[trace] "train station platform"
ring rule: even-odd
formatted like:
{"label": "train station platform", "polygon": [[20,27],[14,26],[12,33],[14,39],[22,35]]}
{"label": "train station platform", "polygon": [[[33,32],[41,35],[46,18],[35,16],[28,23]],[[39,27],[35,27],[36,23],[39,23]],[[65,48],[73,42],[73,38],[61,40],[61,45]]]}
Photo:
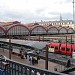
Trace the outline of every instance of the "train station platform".
{"label": "train station platform", "polygon": [[[45,60],[41,59],[39,60],[38,64],[32,65],[29,64],[29,62],[28,58],[26,59],[22,59],[18,56],[12,54],[11,60],[9,61],[13,61],[19,63],[32,66],[38,68],[45,70],[46,70],[45,67]],[[52,72],[55,71],[55,67],[58,66],[62,67],[64,70],[64,66],[62,66],[58,64],[48,61],[48,71]],[[9,59],[9,51],[5,49],[4,51],[1,47],[0,49],[0,55],[2,55],[6,56],[7,59]],[[60,74],[50,74],[53,75],[60,75]],[[71,75],[69,74],[64,74],[65,75]],[[58,68],[59,69],[62,71],[62,69]],[[59,72],[58,69],[57,72]],[[12,62],[12,63],[13,63],[14,62]],[[62,74],[61,75],[64,75]]]}
{"label": "train station platform", "polygon": [[[72,59],[70,56],[60,55],[60,54],[55,54],[55,53],[48,53],[48,70],[50,70],[50,71],[54,71],[55,68],[56,67],[58,66],[58,69],[64,69],[64,66],[66,66],[66,64],[69,58],[71,60],[71,63],[72,65],[75,65],[75,59]],[[32,65],[30,65],[41,69],[45,69],[45,58],[46,58],[46,55],[45,54],[46,54],[46,50],[45,51],[42,48],[44,48],[46,46],[47,43],[44,44],[43,46],[39,46],[45,42],[42,43],[40,42],[38,43],[37,41],[36,44],[35,44],[35,41],[32,43],[32,41],[26,41],[26,42],[23,42],[23,40],[20,42],[20,40],[17,40],[15,41],[15,40],[11,40],[11,42],[13,46],[13,43],[16,43],[15,46],[17,46],[18,43],[20,47],[22,47],[20,45],[27,45],[27,46],[35,47],[37,49],[37,48],[40,48],[41,49],[41,51],[39,55],[41,59],[40,59],[38,64]],[[21,59],[20,56],[17,56],[12,54],[11,60],[16,61],[21,63],[29,65],[29,60],[28,59]],[[9,58],[9,50],[8,49],[7,50],[5,48],[4,53],[2,49],[0,49],[0,54],[4,55],[4,56],[6,56],[7,58]],[[0,41],[3,41],[2,43],[4,44],[7,44],[9,49],[9,40],[6,40],[6,41],[5,40],[0,40]],[[29,55],[31,55],[31,56],[37,56],[36,51],[34,50],[33,53],[29,53]],[[28,42],[31,42],[28,44]],[[38,45],[35,45],[38,44]],[[62,67],[62,68],[59,68]],[[59,66],[61,66],[59,67]],[[16,42],[17,42],[17,43]],[[39,44],[40,43],[40,44]]]}
{"label": "train station platform", "polygon": [[[21,59],[20,56],[13,55],[13,54],[11,55],[11,59],[13,61],[27,65],[33,66],[37,68],[40,68],[40,69],[45,69],[45,60],[44,59],[41,59],[39,60],[38,64],[32,65],[29,64],[29,57],[27,59]],[[51,60],[50,61],[48,61],[48,71],[54,71],[56,67],[57,68],[57,70],[59,73],[61,71],[64,70],[64,66],[60,65],[60,64],[56,64],[56,62],[54,64],[53,61],[51,62]],[[7,49],[4,49],[4,50],[2,48],[0,48],[0,55],[3,55],[6,56],[7,59],[9,59],[9,51]],[[61,68],[59,68],[59,65]],[[69,57],[67,57],[68,59]],[[57,67],[58,67],[58,68]]]}
{"label": "train station platform", "polygon": [[[21,59],[20,56],[17,56],[12,54],[11,56],[11,60],[25,64],[29,65],[29,59],[28,61],[29,56],[27,59]],[[38,61],[38,64],[32,65],[30,66],[34,66],[41,69],[45,69],[45,60],[41,59]],[[54,63],[49,61],[48,63],[49,67],[48,65],[48,70],[53,71],[54,71],[55,66],[57,66],[59,64]],[[6,48],[3,52],[3,50],[4,49],[0,48],[0,55],[3,55],[7,57],[8,60],[9,57],[9,52]],[[61,65],[59,65],[59,66],[60,66]]]}

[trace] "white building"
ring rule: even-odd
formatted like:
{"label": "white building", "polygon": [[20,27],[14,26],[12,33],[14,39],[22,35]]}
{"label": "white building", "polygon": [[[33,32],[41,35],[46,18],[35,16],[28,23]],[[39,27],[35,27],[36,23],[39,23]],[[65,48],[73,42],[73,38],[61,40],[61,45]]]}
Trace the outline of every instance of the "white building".
{"label": "white building", "polygon": [[57,26],[61,26],[59,25],[66,27],[70,27],[74,29],[75,29],[75,25],[72,20],[61,20],[57,21],[46,21],[36,22],[40,25],[48,25]]}

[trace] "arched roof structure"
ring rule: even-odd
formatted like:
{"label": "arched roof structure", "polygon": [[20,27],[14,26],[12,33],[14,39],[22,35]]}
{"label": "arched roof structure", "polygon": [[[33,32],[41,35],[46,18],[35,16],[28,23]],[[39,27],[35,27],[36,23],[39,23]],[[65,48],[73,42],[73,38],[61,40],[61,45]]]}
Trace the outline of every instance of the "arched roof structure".
{"label": "arched roof structure", "polygon": [[68,33],[74,33],[74,31],[71,27],[70,29],[68,25],[68,27],[64,27],[57,25],[58,26],[47,25],[43,25],[45,26],[40,25],[37,23],[33,24],[35,23],[28,24],[24,24],[26,25],[19,23],[15,24],[15,23],[10,24],[12,25],[8,25],[8,24],[4,26],[0,26],[0,35],[29,35],[29,34],[34,35],[38,35],[42,34],[40,35],[49,34],[56,34],[60,33],[58,34],[65,33],[63,34]]}
{"label": "arched roof structure", "polygon": [[56,28],[58,27],[50,26],[47,30],[47,34],[56,34],[60,31]]}
{"label": "arched roof structure", "polygon": [[47,30],[42,26],[34,26],[31,30],[31,34],[46,34],[47,32]]}
{"label": "arched roof structure", "polygon": [[2,27],[0,25],[0,35],[6,35],[6,30]]}
{"label": "arched roof structure", "polygon": [[68,33],[74,33],[74,32],[73,28],[69,28],[68,31]]}
{"label": "arched roof structure", "polygon": [[18,25],[14,25],[10,27],[9,28],[7,31],[7,35],[26,35],[30,34],[30,31],[25,25],[21,24],[16,24]]}
{"label": "arched roof structure", "polygon": [[68,33],[67,29],[64,27],[60,27],[59,30],[59,34],[62,33]]}

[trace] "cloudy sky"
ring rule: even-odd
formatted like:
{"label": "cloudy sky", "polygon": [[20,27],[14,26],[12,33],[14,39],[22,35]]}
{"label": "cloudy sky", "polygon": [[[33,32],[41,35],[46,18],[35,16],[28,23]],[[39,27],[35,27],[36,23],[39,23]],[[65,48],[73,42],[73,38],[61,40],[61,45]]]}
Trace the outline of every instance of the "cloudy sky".
{"label": "cloudy sky", "polygon": [[0,21],[19,21],[23,23],[28,23],[42,21],[40,20],[44,21],[57,20],[61,19],[60,18],[60,14],[61,15],[63,19],[67,19],[71,20],[73,16],[72,17],[73,13],[73,5],[72,1],[74,0],[0,0]]}

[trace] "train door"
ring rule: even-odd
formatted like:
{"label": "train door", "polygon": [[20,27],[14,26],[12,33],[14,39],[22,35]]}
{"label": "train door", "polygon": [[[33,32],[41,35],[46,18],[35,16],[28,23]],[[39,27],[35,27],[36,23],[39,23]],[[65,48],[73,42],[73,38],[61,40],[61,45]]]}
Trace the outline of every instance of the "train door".
{"label": "train door", "polygon": [[67,45],[66,54],[71,55],[71,44],[69,44]]}
{"label": "train door", "polygon": [[60,51],[61,54],[65,54],[66,53],[65,44],[61,44]]}
{"label": "train door", "polygon": [[72,45],[72,48],[71,55],[74,51],[75,53],[75,45]]}
{"label": "train door", "polygon": [[58,53],[60,52],[60,45],[61,44],[57,43],[55,45],[55,52]]}

